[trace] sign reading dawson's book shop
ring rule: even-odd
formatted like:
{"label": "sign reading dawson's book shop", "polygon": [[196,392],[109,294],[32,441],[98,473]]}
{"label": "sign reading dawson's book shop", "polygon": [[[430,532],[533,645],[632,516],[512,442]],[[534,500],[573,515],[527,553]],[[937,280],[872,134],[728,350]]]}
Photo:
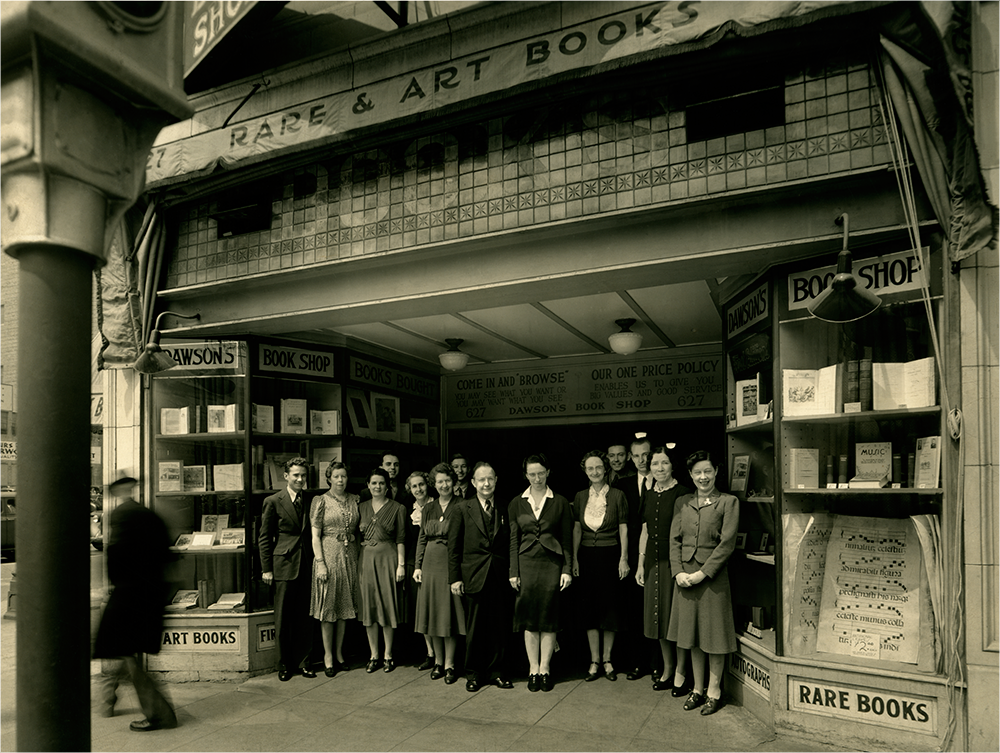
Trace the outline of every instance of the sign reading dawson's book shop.
{"label": "sign reading dawson's book shop", "polygon": [[641,357],[594,359],[581,358],[552,361],[540,366],[460,372],[443,377],[445,388],[445,423],[458,426],[466,422],[523,420],[527,418],[564,418],[574,416],[692,411],[719,411],[723,406],[724,374],[722,355],[718,349],[695,348],[664,352]]}

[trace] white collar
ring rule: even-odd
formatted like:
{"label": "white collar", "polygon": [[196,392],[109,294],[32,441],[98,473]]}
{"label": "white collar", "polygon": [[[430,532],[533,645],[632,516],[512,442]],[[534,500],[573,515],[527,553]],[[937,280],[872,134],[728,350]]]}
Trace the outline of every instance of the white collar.
{"label": "white collar", "polygon": [[[543,499],[553,498],[554,494],[550,488],[546,486],[546,492]],[[521,496],[527,499],[531,500],[531,487],[529,486]]]}

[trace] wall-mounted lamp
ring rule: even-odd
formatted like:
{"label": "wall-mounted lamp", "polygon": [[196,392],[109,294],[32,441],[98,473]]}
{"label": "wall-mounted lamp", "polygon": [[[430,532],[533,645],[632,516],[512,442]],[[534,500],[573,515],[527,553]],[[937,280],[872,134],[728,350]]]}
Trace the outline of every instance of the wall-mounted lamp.
{"label": "wall-mounted lamp", "polygon": [[640,346],[642,341],[642,335],[631,331],[630,327],[636,323],[636,320],[631,318],[615,319],[615,323],[620,327],[620,331],[609,336],[608,340],[611,348],[616,353],[622,355],[630,355],[636,352]]}
{"label": "wall-mounted lamp", "polygon": [[167,353],[163,351],[160,345],[160,331],[161,321],[164,316],[169,315],[185,319],[200,319],[200,314],[188,315],[179,314],[168,310],[158,315],[148,341],[143,352],[132,367],[141,374],[153,374],[168,370],[178,365],[176,361]]}
{"label": "wall-mounted lamp", "polygon": [[852,255],[848,249],[849,221],[848,213],[844,213],[834,221],[843,226],[843,247],[838,256],[837,273],[830,284],[808,307],[808,311],[818,319],[834,323],[846,323],[861,319],[877,310],[881,304],[881,299],[873,292],[859,285],[857,278],[852,274]]}
{"label": "wall-mounted lamp", "polygon": [[452,338],[446,338],[445,341],[449,347],[447,351],[440,353],[438,357],[442,367],[450,371],[455,371],[463,369],[467,364],[469,359],[469,355],[459,350],[459,346],[463,341],[462,339]]}

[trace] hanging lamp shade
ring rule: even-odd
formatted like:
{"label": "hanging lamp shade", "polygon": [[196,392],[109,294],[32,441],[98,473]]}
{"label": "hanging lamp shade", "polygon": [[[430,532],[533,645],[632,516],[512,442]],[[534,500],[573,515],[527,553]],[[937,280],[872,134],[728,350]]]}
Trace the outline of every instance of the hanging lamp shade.
{"label": "hanging lamp shade", "polygon": [[831,283],[808,307],[808,311],[816,318],[833,323],[845,323],[860,320],[880,308],[881,300],[878,295],[862,286],[852,272],[852,256],[848,248],[849,224],[848,214],[844,213],[837,218],[836,222],[843,225],[843,249],[838,255],[837,272]]}
{"label": "hanging lamp shade", "polygon": [[464,340],[456,338],[446,338],[445,342],[448,344],[449,348],[446,352],[440,353],[438,357],[442,367],[450,371],[455,371],[460,370],[466,366],[469,359],[469,355],[459,350],[459,347]]}
{"label": "hanging lamp shade", "polygon": [[622,355],[630,355],[636,352],[642,344],[642,335],[631,331],[630,327],[636,323],[636,319],[629,318],[615,320],[615,323],[620,327],[620,331],[609,336],[608,340],[611,348],[615,353]]}
{"label": "hanging lamp shade", "polygon": [[169,353],[164,352],[160,345],[161,334],[160,329],[162,318],[168,314],[182,319],[200,319],[200,314],[188,315],[179,314],[174,312],[166,311],[158,315],[148,341],[142,353],[133,365],[135,370],[143,374],[153,374],[168,370],[178,365]]}

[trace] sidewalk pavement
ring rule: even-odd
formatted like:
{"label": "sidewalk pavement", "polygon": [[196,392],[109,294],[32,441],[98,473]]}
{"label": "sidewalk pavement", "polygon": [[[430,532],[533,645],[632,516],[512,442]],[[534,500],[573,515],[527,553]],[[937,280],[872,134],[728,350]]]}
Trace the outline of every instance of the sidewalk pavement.
{"label": "sidewalk pavement", "polygon": [[[121,686],[115,717],[103,718],[92,712],[92,751],[840,751],[844,749],[785,735],[774,735],[741,707],[727,705],[710,718],[682,710],[683,700],[651,689],[650,679],[584,682],[581,677],[558,682],[552,692],[528,693],[524,678],[515,678],[515,689],[503,690],[488,685],[474,694],[466,691],[463,679],[450,687],[411,666],[399,666],[394,672],[366,674],[362,665],[331,678],[308,679],[298,676],[282,684],[274,673],[233,684],[203,682],[163,685],[178,714],[179,728],[145,733],[129,731],[129,721],[143,718],[132,686]],[[0,625],[0,751],[16,751],[15,666],[16,620],[1,620]],[[92,676],[100,673],[100,662],[91,662]],[[8,572],[0,583],[6,601]]]}

